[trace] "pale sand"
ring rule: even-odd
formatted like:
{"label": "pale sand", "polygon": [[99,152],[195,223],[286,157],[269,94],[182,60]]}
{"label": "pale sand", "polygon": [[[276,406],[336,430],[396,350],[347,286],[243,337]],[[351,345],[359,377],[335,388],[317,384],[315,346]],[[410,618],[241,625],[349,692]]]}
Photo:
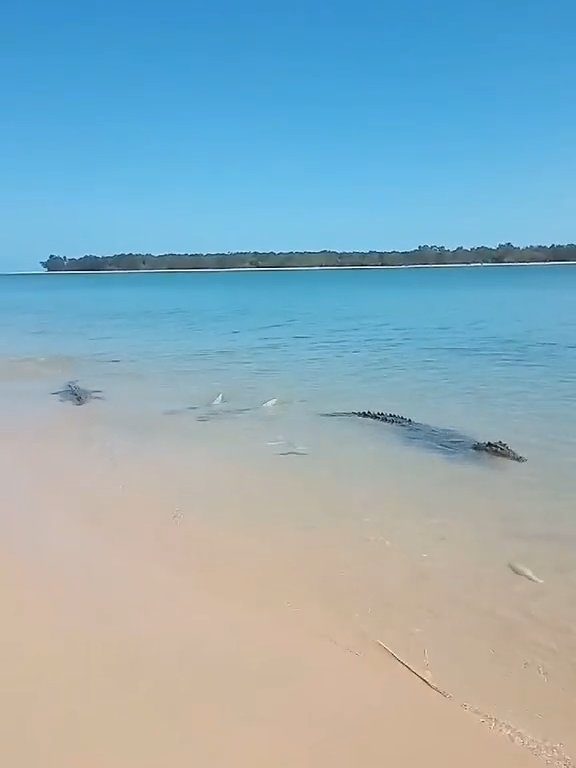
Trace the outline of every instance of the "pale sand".
{"label": "pale sand", "polygon": [[[16,768],[156,768],[246,766],[342,767],[399,766],[526,766],[542,764],[529,753],[483,727],[473,716],[429,689],[377,646],[374,637],[340,634],[338,622],[312,598],[305,600],[306,574],[299,571],[297,553],[292,553],[295,605],[280,589],[288,586],[276,577],[275,555],[227,519],[209,523],[193,510],[236,498],[221,467],[212,469],[215,498],[195,497],[181,510],[168,486],[162,487],[162,468],[128,466],[126,457],[112,467],[105,447],[78,443],[91,424],[84,422],[78,432],[57,430],[10,436],[1,442],[2,482],[0,577],[3,623],[0,650],[2,693],[0,700],[0,764]],[[209,471],[209,461],[197,468],[189,473]]]}
{"label": "pale sand", "polygon": [[88,595],[81,607],[64,589],[53,595],[47,587],[22,575],[16,580],[3,573],[2,597],[6,629],[2,640],[3,692],[0,753],[4,765],[63,768],[171,766],[380,766],[384,765],[493,766],[530,766],[533,757],[486,731],[455,706],[439,699],[375,652],[356,656],[324,639],[302,632],[291,622],[249,610],[189,586],[177,588],[166,575],[136,570],[128,563],[134,580],[100,602]]}

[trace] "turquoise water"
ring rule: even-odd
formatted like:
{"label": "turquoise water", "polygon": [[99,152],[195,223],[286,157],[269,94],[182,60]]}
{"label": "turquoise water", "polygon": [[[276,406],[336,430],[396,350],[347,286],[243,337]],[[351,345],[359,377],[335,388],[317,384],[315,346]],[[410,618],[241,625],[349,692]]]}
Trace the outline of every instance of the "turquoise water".
{"label": "turquoise water", "polygon": [[[373,439],[374,426],[327,425],[317,414],[329,411],[367,409],[394,411],[435,426],[455,428],[476,439],[502,439],[533,461],[527,480],[541,489],[548,484],[555,501],[571,499],[576,441],[576,266],[517,267],[484,268],[132,274],[13,275],[0,277],[0,378],[6,390],[5,407],[14,397],[25,403],[34,396],[42,402],[68,378],[79,378],[84,385],[105,390],[109,407],[119,404],[135,418],[210,403],[221,391],[229,409],[253,408],[274,397],[290,409],[295,428],[286,427],[295,443],[322,434],[333,444]],[[390,432],[379,428],[376,433],[410,462],[419,448],[390,438]],[[242,430],[244,422],[236,420],[233,429]]]}
{"label": "turquoise water", "polygon": [[569,473],[576,445],[576,268],[569,266],[391,270],[72,275],[0,276],[0,355],[13,390],[20,364],[30,380],[31,366],[36,365],[42,386],[58,385],[67,377],[80,377],[87,386],[112,389],[130,381],[132,405],[169,409],[207,403],[220,393],[239,407],[249,407],[277,396],[304,417],[323,411],[361,409],[392,410],[438,426],[454,427],[479,438],[504,439],[523,453],[539,456]]}
{"label": "turquoise water", "polygon": [[564,266],[351,271],[0,276],[0,355],[5,359],[59,356],[76,360],[91,376],[105,377],[104,362],[153,379],[193,383],[195,388],[222,388],[241,398],[283,397],[329,408],[373,408],[407,410],[419,420],[474,426],[514,423],[526,437],[573,447],[576,370],[576,267]]}

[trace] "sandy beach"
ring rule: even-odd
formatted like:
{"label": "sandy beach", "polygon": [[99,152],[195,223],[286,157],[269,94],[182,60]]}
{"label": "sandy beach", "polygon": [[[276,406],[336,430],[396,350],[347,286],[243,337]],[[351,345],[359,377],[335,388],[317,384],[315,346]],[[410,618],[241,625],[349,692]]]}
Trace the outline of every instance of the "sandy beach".
{"label": "sandy beach", "polygon": [[[294,538],[257,533],[257,526],[234,525],[233,515],[218,515],[218,509],[255,502],[259,494],[247,493],[256,480],[245,466],[228,472],[209,455],[186,456],[188,488],[198,488],[183,498],[182,487],[166,474],[169,461],[143,466],[142,458],[109,443],[89,410],[69,409],[52,422],[4,435],[0,447],[3,471],[1,590],[5,618],[1,649],[3,673],[0,750],[3,764],[27,768],[190,766],[380,766],[385,764],[443,766],[528,766],[542,764],[526,747],[491,729],[462,707],[462,700],[443,698],[386,653],[376,642],[394,637],[393,626],[386,638],[360,626],[352,627],[323,597],[305,551],[300,561]],[[315,558],[321,572],[331,561],[318,550]],[[424,676],[434,679],[434,671],[421,665]]]}

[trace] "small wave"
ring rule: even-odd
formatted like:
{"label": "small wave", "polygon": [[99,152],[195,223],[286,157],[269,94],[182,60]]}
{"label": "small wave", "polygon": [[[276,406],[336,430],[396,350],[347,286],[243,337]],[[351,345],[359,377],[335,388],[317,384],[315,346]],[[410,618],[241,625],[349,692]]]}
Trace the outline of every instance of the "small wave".
{"label": "small wave", "polygon": [[78,361],[73,356],[53,355],[52,356],[24,357],[16,357],[0,358],[0,381],[34,380],[51,377],[56,374],[67,374],[72,373]]}

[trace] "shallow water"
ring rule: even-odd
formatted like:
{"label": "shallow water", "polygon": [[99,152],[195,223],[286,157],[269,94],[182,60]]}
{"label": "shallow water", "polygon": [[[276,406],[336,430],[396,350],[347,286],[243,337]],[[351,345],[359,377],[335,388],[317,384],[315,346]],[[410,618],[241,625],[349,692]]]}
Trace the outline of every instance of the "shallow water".
{"label": "shallow water", "polygon": [[[30,275],[0,276],[0,383],[28,402],[31,391],[42,397],[68,379],[80,378],[85,387],[107,389],[109,407],[121,406],[120,420],[129,413],[143,419],[158,413],[208,405],[222,392],[225,400],[221,414],[251,408],[276,397],[300,429],[329,434],[363,446],[367,438],[395,445],[407,461],[417,460],[415,452],[435,448],[425,443],[411,445],[398,431],[372,424],[324,424],[317,421],[317,414],[330,411],[368,409],[398,412],[439,428],[453,428],[474,439],[503,440],[531,459],[530,479],[538,473],[538,485],[547,484],[552,497],[570,501],[576,442],[576,304],[576,267],[567,266],[395,270],[163,274]],[[235,430],[243,429],[240,418],[233,418]]]}
{"label": "shallow water", "polygon": [[[576,704],[576,548],[575,484],[576,422],[576,266],[361,271],[3,276],[0,280],[0,383],[4,429],[13,436],[33,424],[58,419],[114,466],[126,464],[149,475],[155,456],[175,457],[175,476],[156,471],[158,488],[185,484],[185,460],[203,454],[223,470],[202,487],[203,515],[221,522],[280,533],[299,553],[299,578],[314,584],[323,605],[330,605],[342,624],[354,622],[366,632],[396,643],[420,666],[426,647],[437,679],[466,700],[550,738],[568,740],[570,718]],[[454,429],[472,439],[503,440],[529,459],[524,465],[446,449],[432,441],[412,440],[401,428],[357,419],[326,419],[321,413],[360,409],[394,411],[436,427]],[[85,388],[103,390],[106,399],[77,408],[49,394],[76,377]],[[258,494],[247,503],[218,505],[216,485],[242,481],[231,472],[234,466]],[[521,562],[545,582],[534,584],[509,571],[508,561]],[[273,397],[280,401],[271,408],[260,407]],[[211,405],[221,392],[223,403]]]}

